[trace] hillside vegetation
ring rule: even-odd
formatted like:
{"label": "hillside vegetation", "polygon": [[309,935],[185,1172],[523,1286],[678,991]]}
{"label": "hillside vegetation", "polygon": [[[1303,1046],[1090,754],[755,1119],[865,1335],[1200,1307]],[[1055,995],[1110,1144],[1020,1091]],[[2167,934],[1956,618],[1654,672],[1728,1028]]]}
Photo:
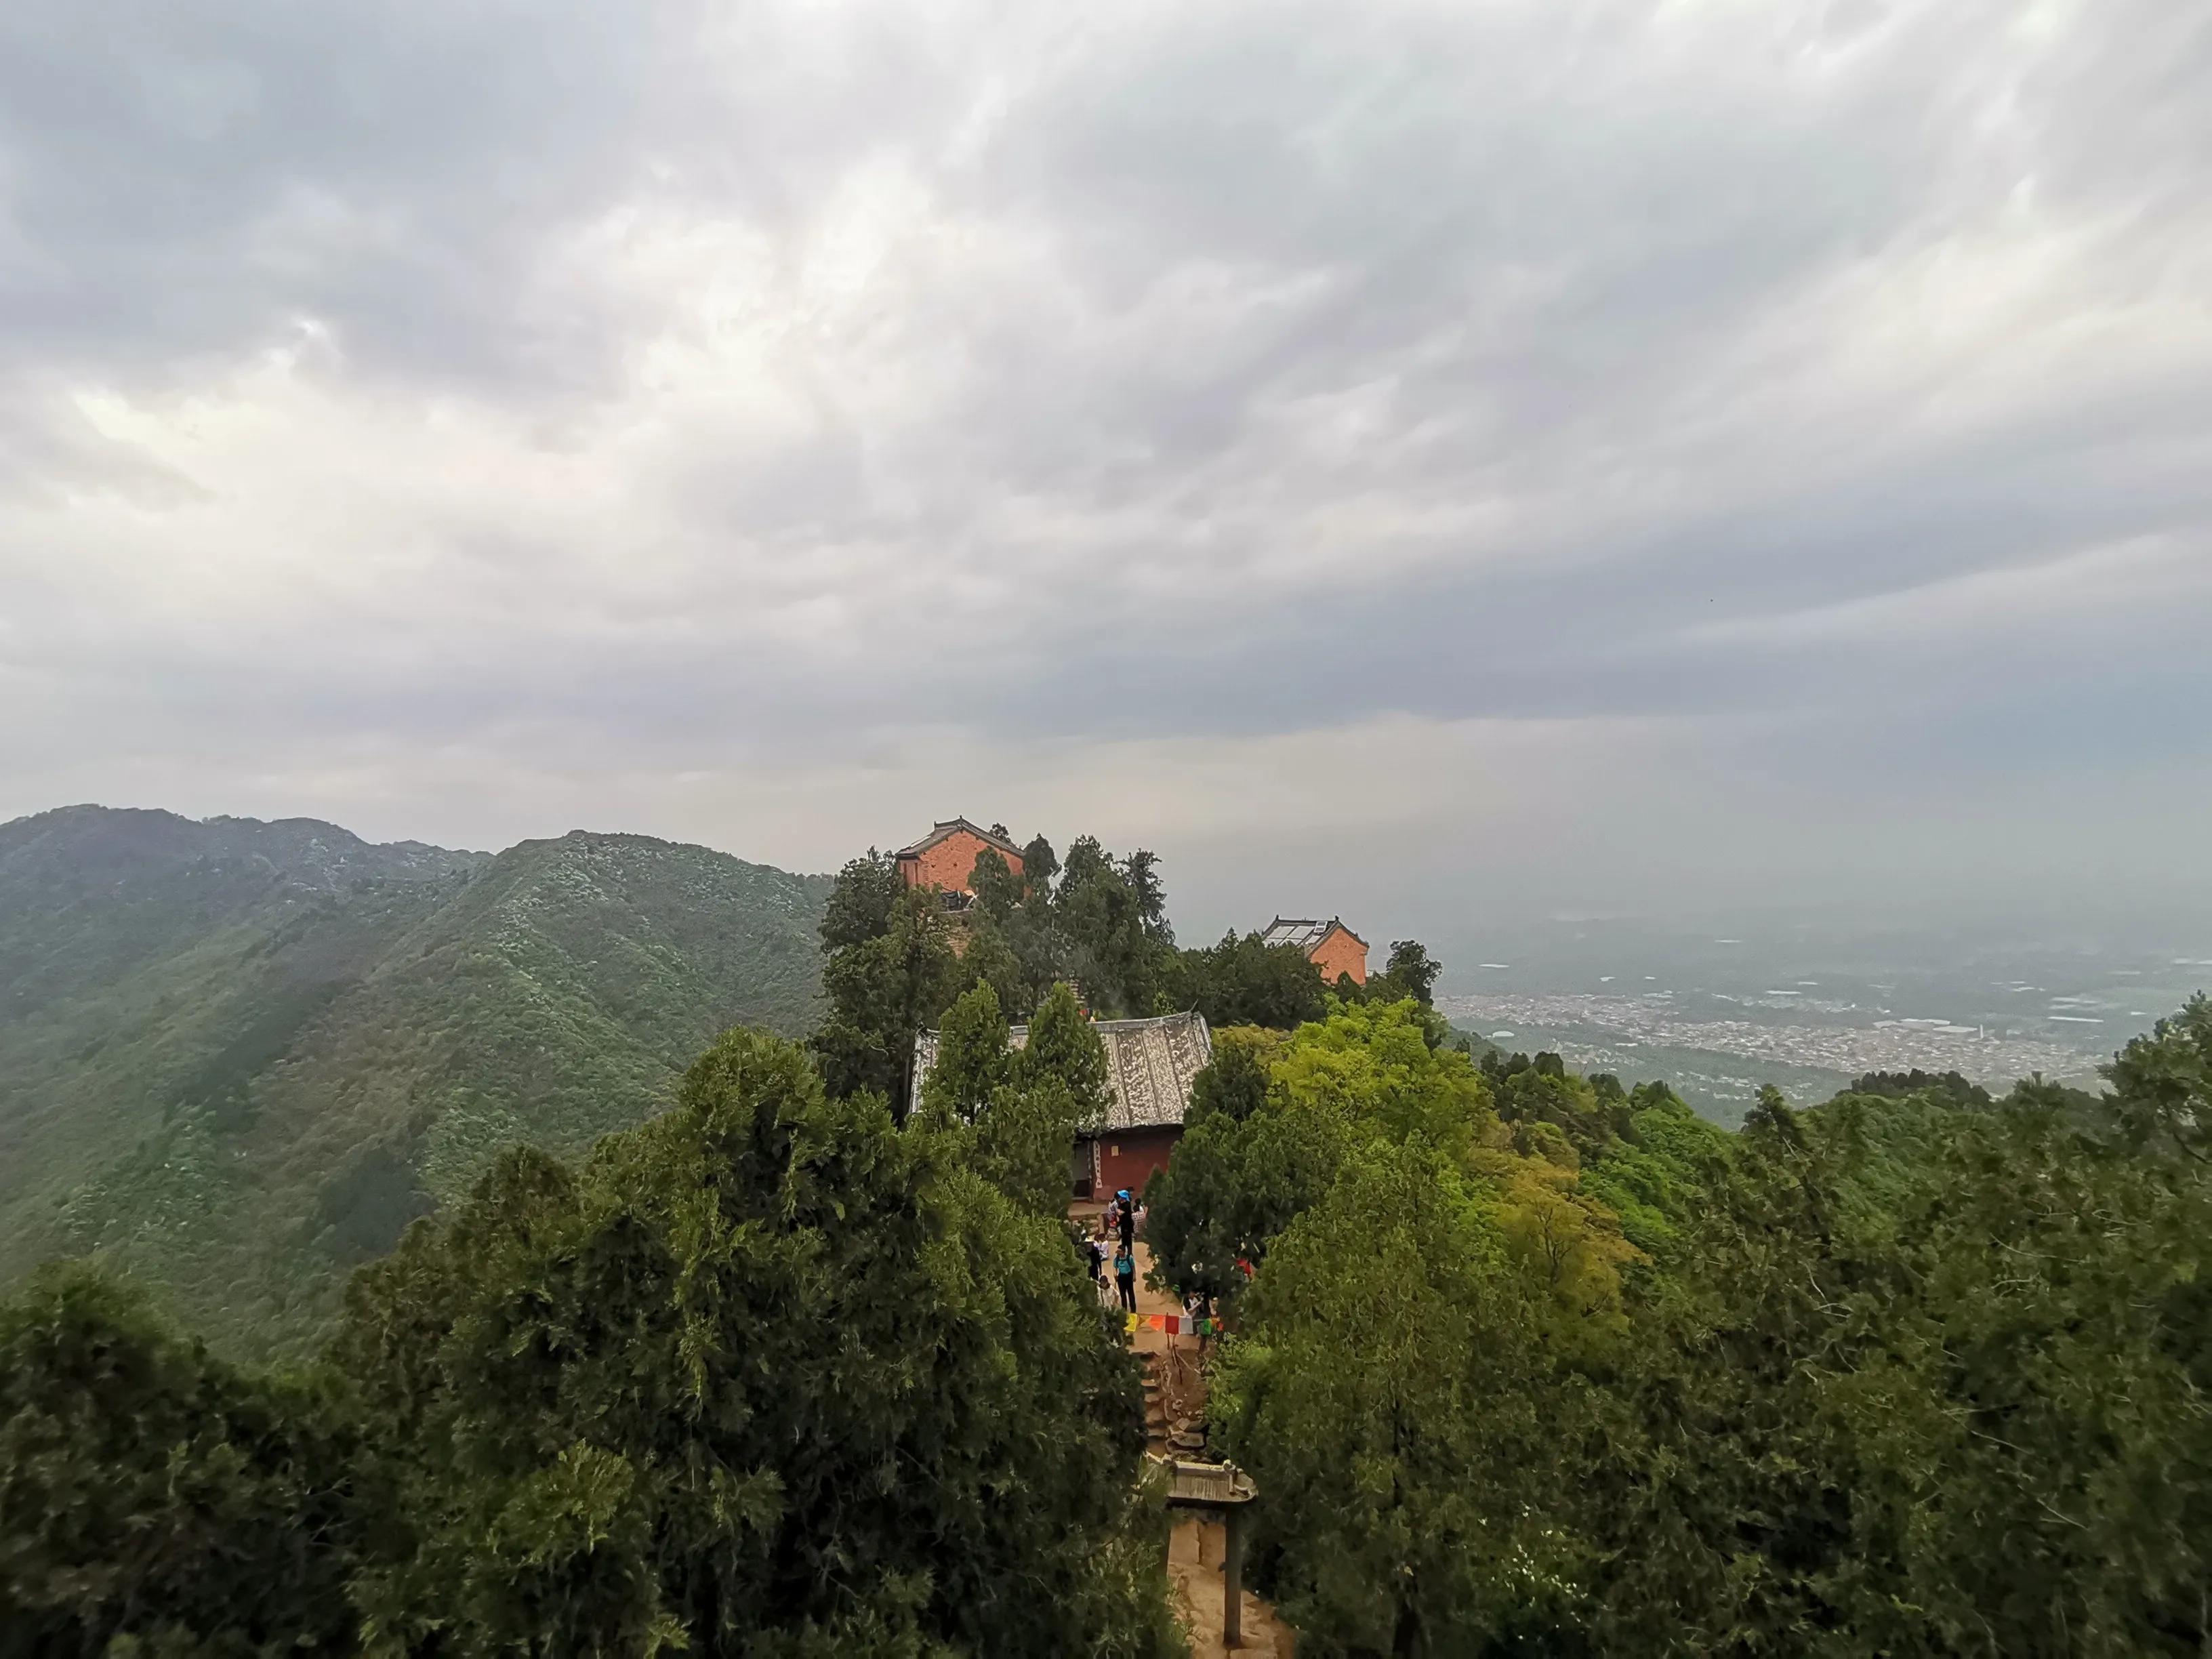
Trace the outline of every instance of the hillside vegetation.
{"label": "hillside vegetation", "polygon": [[[1146,1194],[1153,1276],[1214,1313],[1205,1437],[1254,1479],[1248,1567],[1310,1658],[2202,1656],[2212,1635],[2212,1000],[2200,995],[2114,1056],[2095,1095],[2028,1078],[2000,1097],[1951,1075],[1870,1074],[1824,1104],[1795,1107],[1770,1086],[1739,1133],[1699,1120],[1664,1083],[1576,1075],[1556,1055],[1475,1052],[1425,1001],[1436,964],[1410,939],[1367,987],[1335,989],[1243,940],[1176,948],[1149,855],[1113,859],[1085,837],[1059,872],[982,881],[972,910],[857,859],[819,908],[826,995],[810,1041],[728,1030],[688,1069],[672,1109],[568,1156],[516,1146],[351,1280],[291,1366],[237,1364],[94,1268],[60,1263],[0,1304],[0,1630],[39,1654],[489,1659],[517,1653],[944,1659],[1027,1653],[1174,1659],[1161,1485],[1144,1474],[1141,1376],[1122,1316],[1103,1311],[1066,1230],[1066,1148],[1101,1103],[1106,1055],[1084,1006],[1140,1009],[1180,995],[1239,1017],[1195,1083],[1182,1143]],[[106,1225],[280,1272],[286,1249],[330,1267],[450,1188],[506,1122],[461,1065],[497,1075],[526,1132],[576,1141],[652,1082],[644,1055],[682,1030],[708,975],[752,967],[754,946],[712,958],[689,849],[576,837],[440,872],[429,856],[342,890],[316,869],[246,905],[340,903],[316,928],[370,964],[306,1016],[281,1079],[249,1065],[261,1037],[180,1070],[139,1188],[105,1188]],[[918,1023],[939,1029],[939,1059],[906,1112],[902,1064]],[[123,984],[149,969],[92,931]],[[188,1189],[210,1207],[177,1219],[156,1206]],[[247,1215],[272,1228],[258,1254],[234,1231]],[[558,1082],[532,1057],[571,1041]]]}
{"label": "hillside vegetation", "polygon": [[880,1098],[829,1099],[804,1049],[742,1030],[725,1035],[687,1073],[674,1109],[567,1162],[527,1148],[503,1153],[471,1194],[356,1275],[319,1365],[283,1379],[231,1366],[167,1330],[116,1287],[79,1270],[43,1274],[0,1318],[0,1648],[88,1659],[296,1656],[759,1655],[778,1659],[953,1659],[954,1656],[1084,1654],[1103,1659],[1175,1659],[1158,1510],[1135,1490],[1144,1440],[1137,1363],[1085,1291],[1058,1221],[974,1170],[961,1126],[896,1130]]}
{"label": "hillside vegetation", "polygon": [[817,927],[829,883],[644,836],[574,834],[487,855],[405,843],[380,847],[315,821],[187,820],[173,814],[76,806],[0,825],[0,1274],[11,1279],[48,1255],[97,1254],[150,1281],[218,1343],[250,1351],[300,1342],[327,1322],[346,1269],[390,1248],[410,1219],[465,1191],[500,1146],[520,1139],[570,1152],[665,1107],[681,1068],[717,1031],[740,1022],[796,1034],[812,1023],[818,992]]}

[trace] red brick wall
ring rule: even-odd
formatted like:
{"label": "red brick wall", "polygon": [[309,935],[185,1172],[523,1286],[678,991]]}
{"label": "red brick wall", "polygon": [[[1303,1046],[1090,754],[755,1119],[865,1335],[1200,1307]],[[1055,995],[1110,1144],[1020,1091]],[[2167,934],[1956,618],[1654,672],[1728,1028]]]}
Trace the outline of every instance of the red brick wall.
{"label": "red brick wall", "polygon": [[[899,859],[901,872],[908,886],[933,885],[949,891],[971,892],[970,878],[977,856],[991,844],[970,831],[957,830],[916,855]],[[1023,872],[1021,857],[994,848],[1017,877]]]}
{"label": "red brick wall", "polygon": [[1121,1131],[1107,1131],[1099,1135],[1097,1145],[1100,1177],[1094,1195],[1103,1200],[1123,1188],[1140,1196],[1153,1171],[1165,1167],[1182,1132],[1180,1125]]}
{"label": "red brick wall", "polygon": [[1356,985],[1364,985],[1366,981],[1366,948],[1346,930],[1339,926],[1308,954],[1316,965],[1325,985],[1333,986],[1340,976],[1349,976]]}

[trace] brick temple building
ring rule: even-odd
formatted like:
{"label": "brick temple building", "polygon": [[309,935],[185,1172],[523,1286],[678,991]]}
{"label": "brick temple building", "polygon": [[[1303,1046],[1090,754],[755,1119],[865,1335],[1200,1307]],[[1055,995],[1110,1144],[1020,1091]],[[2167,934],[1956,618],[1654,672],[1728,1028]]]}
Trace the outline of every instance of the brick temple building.
{"label": "brick temple building", "polygon": [[999,852],[1017,878],[1024,871],[1022,852],[1010,840],[960,817],[936,823],[930,833],[893,855],[905,886],[936,886],[948,894],[974,895],[970,878],[977,856],[987,849]]}
{"label": "brick temple building", "polygon": [[1263,945],[1296,945],[1318,969],[1324,984],[1333,987],[1340,977],[1348,977],[1356,985],[1365,985],[1368,944],[1334,917],[1323,921],[1277,917],[1261,936]]}
{"label": "brick temple building", "polygon": [[[1095,1021],[1093,1024],[1106,1050],[1109,1106],[1103,1122],[1079,1134],[1071,1154],[1072,1191],[1079,1197],[1101,1196],[1124,1188],[1139,1194],[1153,1172],[1165,1167],[1182,1133],[1194,1077],[1212,1059],[1211,1033],[1202,1015],[1189,1012],[1151,1018]],[[923,1085],[937,1054],[938,1033],[927,1030],[917,1035],[908,1110],[919,1109]],[[1024,1047],[1028,1027],[1014,1026],[1010,1036],[1013,1048]]]}

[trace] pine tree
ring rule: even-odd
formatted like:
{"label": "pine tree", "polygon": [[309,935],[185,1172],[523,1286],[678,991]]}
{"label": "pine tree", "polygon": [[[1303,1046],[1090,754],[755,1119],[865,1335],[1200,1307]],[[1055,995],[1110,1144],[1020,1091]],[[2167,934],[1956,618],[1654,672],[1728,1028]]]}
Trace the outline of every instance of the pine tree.
{"label": "pine tree", "polygon": [[1143,1437],[1134,1360],[1101,1322],[1056,1221],[1024,1212],[923,1127],[899,1133],[878,1100],[829,1098],[802,1049],[738,1030],[693,1065],[671,1113],[603,1142],[573,1175],[538,1158],[505,1162],[455,1216],[412,1231],[394,1258],[363,1273],[333,1356],[392,1450],[386,1468],[407,1524],[357,1593],[383,1640],[452,1655],[741,1651],[779,1655],[1093,1652],[1164,1656],[1173,1643],[1158,1549],[1132,1496]]}
{"label": "pine tree", "polygon": [[1060,981],[1053,987],[1030,1022],[1018,1076],[1025,1087],[1049,1079],[1056,1082],[1066,1091],[1078,1127],[1090,1127],[1103,1122],[1109,1103],[1105,1048],[1069,985]]}

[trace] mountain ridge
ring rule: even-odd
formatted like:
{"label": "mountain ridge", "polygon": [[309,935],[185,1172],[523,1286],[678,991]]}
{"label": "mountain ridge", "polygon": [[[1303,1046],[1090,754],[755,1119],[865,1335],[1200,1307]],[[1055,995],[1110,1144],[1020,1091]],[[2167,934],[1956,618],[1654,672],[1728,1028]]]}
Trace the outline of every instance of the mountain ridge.
{"label": "mountain ridge", "polygon": [[830,878],[783,872],[703,848],[621,832],[575,831],[482,854],[411,842],[374,844],[321,820],[190,819],[159,811],[75,806],[0,823],[0,1279],[54,1255],[95,1255],[151,1281],[226,1344],[302,1341],[327,1316],[347,1267],[389,1246],[410,1219],[463,1193],[499,1146],[522,1139],[570,1152],[659,1109],[684,1063],[720,1030],[741,1023],[793,1033],[812,1024],[820,989],[816,932]]}

